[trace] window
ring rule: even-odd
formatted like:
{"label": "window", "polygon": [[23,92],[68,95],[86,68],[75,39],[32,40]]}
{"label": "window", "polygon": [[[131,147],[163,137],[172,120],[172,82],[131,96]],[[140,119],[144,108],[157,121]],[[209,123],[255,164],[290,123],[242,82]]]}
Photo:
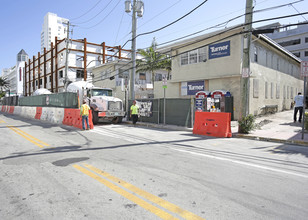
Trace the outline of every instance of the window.
{"label": "window", "polygon": [[266,53],[266,61],[265,66],[268,67],[269,61],[268,62],[269,56],[267,51]]}
{"label": "window", "polygon": [[294,45],[300,44],[301,43],[301,39],[294,39],[296,40],[291,40],[283,42],[281,42],[278,44],[284,47]]}
{"label": "window", "polygon": [[49,82],[53,81],[52,80],[50,75],[49,78]]}
{"label": "window", "polygon": [[63,78],[63,70],[60,70],[59,73],[59,78]]}
{"label": "window", "polygon": [[265,82],[265,99],[268,99],[268,82]]}
{"label": "window", "polygon": [[253,79],[253,98],[258,98],[259,96],[259,79]]}
{"label": "window", "polygon": [[308,37],[305,38],[305,43],[308,43]]}
{"label": "window", "polygon": [[276,83],[276,98],[279,99],[280,97],[280,84]]}
{"label": "window", "polygon": [[198,50],[192,50],[194,51],[190,51],[189,54],[189,62],[190,64],[197,63],[198,55]]}
{"label": "window", "polygon": [[305,51],[305,57],[307,57],[308,55],[308,51]]}
{"label": "window", "polygon": [[181,65],[187,65],[188,63],[188,53],[185,53],[181,55]]}
{"label": "window", "polygon": [[273,99],[274,95],[274,86],[272,82],[271,84],[271,99]]}
{"label": "window", "polygon": [[139,79],[142,80],[146,80],[146,74],[144,73],[139,73]]}
{"label": "window", "polygon": [[42,85],[42,79],[40,79],[40,85]]}
{"label": "window", "polygon": [[300,52],[293,52],[293,53],[296,57],[300,57]]}
{"label": "window", "polygon": [[181,54],[181,65],[193,64],[196,63],[205,62],[207,61],[206,56],[206,47],[204,47],[194,50]]}
{"label": "window", "polygon": [[203,48],[199,48],[198,50],[198,54],[199,58],[198,56],[198,62],[206,62],[207,61],[206,56],[206,47],[201,47]]}
{"label": "window", "polygon": [[254,62],[256,62],[257,64],[258,60],[258,48],[256,47],[254,47]]}
{"label": "window", "polygon": [[84,70],[77,70],[76,73],[76,78],[84,78]]}
{"label": "window", "polygon": [[162,74],[156,74],[155,77],[155,81],[162,81]]}
{"label": "window", "polygon": [[279,72],[280,67],[279,62],[279,58],[277,58],[277,62],[276,64],[277,66],[276,68]]}

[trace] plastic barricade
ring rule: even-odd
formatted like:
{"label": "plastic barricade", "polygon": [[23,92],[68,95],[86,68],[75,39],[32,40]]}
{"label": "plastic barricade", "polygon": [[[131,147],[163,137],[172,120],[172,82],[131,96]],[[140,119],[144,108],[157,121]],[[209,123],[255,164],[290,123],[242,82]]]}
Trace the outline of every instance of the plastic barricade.
{"label": "plastic barricade", "polygon": [[42,107],[36,107],[36,111],[35,118],[36,119],[40,120],[42,115]]}
{"label": "plastic barricade", "polygon": [[[80,116],[80,111],[78,108],[78,112],[76,114],[75,125],[73,126],[81,129],[82,129],[82,116]],[[90,129],[93,129],[94,127],[92,119],[92,112],[90,109],[89,113],[89,117],[88,117]],[[87,126],[86,124],[85,126]]]}
{"label": "plastic barricade", "polygon": [[4,105],[2,105],[1,112],[5,112],[6,106]]}
{"label": "plastic barricade", "polygon": [[9,106],[9,108],[8,112],[11,114],[15,113],[14,112],[14,110],[15,106]]}
{"label": "plastic barricade", "polygon": [[[80,109],[64,109],[64,116],[62,124],[76,127],[77,128],[82,129],[82,117],[80,115]],[[92,113],[90,110],[89,115],[89,121],[90,129],[93,129],[94,127],[92,120]]]}
{"label": "plastic barricade", "polygon": [[64,112],[64,116],[62,124],[72,126],[73,124],[72,111],[73,113],[72,109],[65,109]]}
{"label": "plastic barricade", "polygon": [[74,127],[82,129],[82,117],[80,115],[80,111],[81,110],[77,109],[75,110],[74,110],[73,125]]}
{"label": "plastic barricade", "polygon": [[218,137],[232,137],[231,126],[231,113],[217,112],[195,112],[195,119],[193,131],[193,134]]}

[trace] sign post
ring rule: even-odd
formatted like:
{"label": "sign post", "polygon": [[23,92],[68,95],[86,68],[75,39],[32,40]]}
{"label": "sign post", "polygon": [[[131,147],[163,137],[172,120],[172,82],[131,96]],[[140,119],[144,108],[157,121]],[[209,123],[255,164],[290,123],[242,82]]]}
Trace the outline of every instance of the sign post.
{"label": "sign post", "polygon": [[304,95],[303,112],[302,129],[302,139],[304,139],[304,132],[305,116],[305,112],[306,96],[306,78],[308,75],[308,61],[302,61],[301,64],[301,74],[304,78]]}
{"label": "sign post", "polygon": [[166,97],[165,99],[166,93],[167,83],[167,79],[168,78],[164,77],[162,83],[164,91],[164,112],[163,123],[165,126],[165,120],[166,106]]}

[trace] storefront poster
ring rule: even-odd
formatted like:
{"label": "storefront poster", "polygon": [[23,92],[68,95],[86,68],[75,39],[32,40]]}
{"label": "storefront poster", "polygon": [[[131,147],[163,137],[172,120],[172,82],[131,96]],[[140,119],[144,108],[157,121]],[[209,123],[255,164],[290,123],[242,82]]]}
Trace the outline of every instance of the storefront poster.
{"label": "storefront poster", "polygon": [[187,82],[187,95],[196,95],[196,93],[200,91],[204,91],[205,84],[204,81],[196,81],[194,82]]}
{"label": "storefront poster", "polygon": [[209,45],[209,59],[219,58],[222,57],[226,56],[230,56],[230,41],[225,41],[227,42],[216,43],[218,44]]}

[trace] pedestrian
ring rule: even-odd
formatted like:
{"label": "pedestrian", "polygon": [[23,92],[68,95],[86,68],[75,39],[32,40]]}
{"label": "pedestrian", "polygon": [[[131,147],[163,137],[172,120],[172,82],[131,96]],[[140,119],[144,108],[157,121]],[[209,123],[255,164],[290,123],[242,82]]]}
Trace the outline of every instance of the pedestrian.
{"label": "pedestrian", "polygon": [[130,109],[130,116],[132,119],[134,126],[138,120],[139,108],[136,104],[136,99],[135,101],[134,99],[133,104]]}
{"label": "pedestrian", "polygon": [[85,120],[87,124],[87,130],[91,129],[90,128],[89,123],[89,119],[88,119],[90,107],[87,105],[85,99],[83,102],[83,105],[81,105],[80,114],[82,117],[82,127],[84,131],[85,129]]}
{"label": "pedestrian", "polygon": [[302,116],[303,112],[304,100],[303,94],[302,96],[300,91],[298,94],[298,95],[295,96],[294,101],[294,122],[296,122],[297,117],[297,113],[299,110],[299,120],[297,120],[301,123]]}

